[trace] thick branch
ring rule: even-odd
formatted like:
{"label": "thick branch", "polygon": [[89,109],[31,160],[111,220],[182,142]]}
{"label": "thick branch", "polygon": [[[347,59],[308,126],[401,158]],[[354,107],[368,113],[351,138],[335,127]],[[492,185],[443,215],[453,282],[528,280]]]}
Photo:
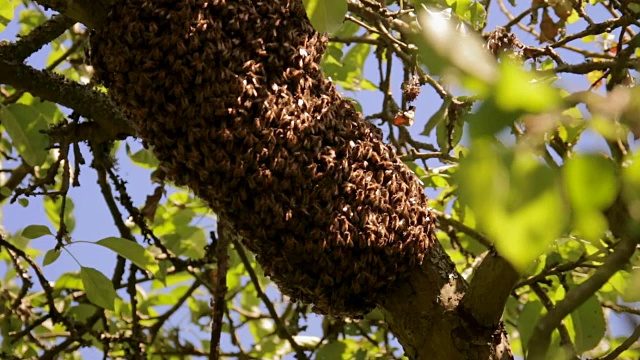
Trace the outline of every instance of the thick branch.
{"label": "thick branch", "polygon": [[[490,251],[485,257],[481,264],[475,272],[469,288],[462,301],[462,307],[465,313],[471,316],[481,325],[487,327],[494,327],[498,325],[504,310],[506,302],[519,278],[519,274],[511,264],[501,257],[494,251]],[[491,298],[491,302],[486,300]]]}
{"label": "thick branch", "polygon": [[[443,360],[476,358],[481,359],[513,359],[505,333],[499,326],[484,326],[467,315],[460,307],[461,300],[468,289],[462,277],[456,272],[455,267],[439,243],[435,243],[430,254],[421,267],[412,272],[407,278],[398,282],[379,305],[390,328],[403,346],[406,355],[411,359],[426,359]],[[503,307],[494,312],[492,307],[487,313],[499,312],[498,319],[502,312]]]}
{"label": "thick branch", "polygon": [[125,135],[133,134],[133,130],[128,124],[127,120],[105,95],[92,89],[88,86],[72,82],[60,75],[51,72],[37,70],[24,64],[5,61],[0,61],[0,83],[8,84],[16,88],[23,89],[44,100],[48,100],[62,105],[72,109],[82,116],[95,120],[108,135],[115,138]]}
{"label": "thick branch", "polygon": [[16,42],[4,46],[0,46],[0,58],[10,61],[21,62],[50,42],[65,32],[69,28],[74,25],[76,21],[63,15],[54,15],[51,19],[47,21]]}
{"label": "thick branch", "polygon": [[108,12],[108,10],[115,1],[113,0],[39,0],[38,3],[43,6],[57,11],[83,24],[92,29],[102,24],[106,19]]}

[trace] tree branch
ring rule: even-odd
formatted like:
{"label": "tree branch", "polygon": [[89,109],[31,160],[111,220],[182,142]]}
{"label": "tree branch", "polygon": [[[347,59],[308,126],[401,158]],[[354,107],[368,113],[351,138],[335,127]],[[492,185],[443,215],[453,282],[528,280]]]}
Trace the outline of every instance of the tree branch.
{"label": "tree branch", "polygon": [[640,325],[635,328],[635,329],[631,335],[621,344],[610,353],[606,356],[600,360],[613,360],[618,359],[618,356],[628,349],[637,342],[640,337]]}
{"label": "tree branch", "polygon": [[[497,326],[502,316],[506,302],[512,291],[520,276],[514,267],[504,259],[497,254],[494,250],[490,250],[474,273],[472,281],[461,303],[462,308],[465,313],[472,317],[481,325],[488,328]],[[491,298],[491,302],[486,300]]]}
{"label": "tree branch", "polygon": [[115,2],[115,0],[39,0],[38,3],[46,8],[50,8],[59,12],[83,24],[92,29],[103,24],[106,19],[109,9]]}
{"label": "tree branch", "polygon": [[76,21],[63,15],[54,15],[52,18],[36,28],[28,34],[20,38],[17,42],[8,44],[0,47],[0,58],[4,59],[7,61],[22,62],[32,54],[36,52],[41,48],[65,32],[69,28],[74,25]]}
{"label": "tree branch", "polygon": [[105,95],[87,86],[70,81],[64,77],[49,71],[41,71],[20,63],[0,59],[0,83],[8,84],[16,88],[23,89],[42,99],[54,102],[72,109],[82,116],[95,120],[108,135],[115,139],[127,135],[131,135],[135,132],[129,125],[126,118]]}
{"label": "tree branch", "polygon": [[638,244],[635,233],[629,228],[629,215],[621,202],[617,201],[607,213],[611,228],[615,235],[621,239],[613,253],[607,258],[602,266],[596,270],[590,278],[568,292],[563,300],[557,303],[554,309],[550,310],[544,317],[539,320],[529,341],[529,359],[534,360],[545,359],[550,345],[552,331],[558,327],[563,319],[587,300],[607,282],[609,278],[626,265],[635,251]]}
{"label": "tree branch", "polygon": [[[223,219],[218,220],[218,230],[217,245],[212,242],[211,247],[216,246],[211,251],[216,253],[217,265],[216,275],[214,280],[215,284],[215,292],[211,301],[211,314],[212,320],[210,350],[209,359],[216,360],[220,358],[220,338],[222,330],[224,310],[226,306],[226,302],[225,298],[228,290],[226,279],[229,266],[228,261],[229,260],[228,249],[230,243],[230,239],[232,235],[230,226]],[[211,239],[215,240],[215,234],[211,233]]]}

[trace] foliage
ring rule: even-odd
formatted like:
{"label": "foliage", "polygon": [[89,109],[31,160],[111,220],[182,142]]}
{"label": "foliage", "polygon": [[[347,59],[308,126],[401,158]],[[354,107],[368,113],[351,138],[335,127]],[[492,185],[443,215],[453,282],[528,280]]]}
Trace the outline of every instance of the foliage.
{"label": "foliage", "polygon": [[[486,1],[387,1],[386,7],[369,0],[306,0],[309,17],[319,31],[329,31],[329,44],[322,63],[323,71],[359,102],[367,119],[377,122],[403,159],[422,180],[440,221],[438,237],[462,276],[471,281],[482,257],[491,245],[519,271],[521,277],[505,306],[503,319],[515,354],[534,358],[540,336],[536,327],[561,308],[569,310],[553,328],[548,358],[587,357],[634,359],[640,357],[640,290],[640,257],[633,251],[640,233],[640,160],[637,149],[640,126],[640,90],[634,83],[640,50],[637,3],[630,1]],[[0,28],[11,42],[0,46],[1,120],[0,153],[2,160],[0,196],[7,219],[13,213],[32,214],[23,227],[7,221],[0,239],[0,326],[2,359],[81,358],[84,350],[115,358],[195,358],[210,353],[211,297],[223,296],[222,355],[231,358],[281,358],[292,352],[319,359],[400,358],[403,352],[377,309],[361,320],[323,319],[309,313],[307,305],[288,303],[235,239],[228,240],[228,261],[215,249],[226,244],[215,215],[187,190],[164,183],[154,155],[132,139],[106,138],[97,121],[81,121],[81,110],[40,94],[28,76],[12,82],[5,79],[29,54],[16,60],[15,55],[36,43],[50,44],[42,54],[43,67],[76,82],[87,82],[92,68],[83,62],[89,31],[77,25],[47,31],[43,23],[58,21],[31,1],[0,0]],[[395,126],[393,121],[413,105],[417,107],[412,127]],[[104,219],[78,212],[79,206],[108,209]],[[220,293],[220,271],[226,271],[226,292]],[[78,186],[88,187],[96,179],[99,186],[81,194]],[[619,255],[627,242],[634,243],[626,257]],[[141,186],[129,172],[148,178]],[[368,91],[379,93],[378,101],[370,101]],[[107,230],[97,224],[103,221],[116,226]],[[588,292],[583,285],[602,281]]]}

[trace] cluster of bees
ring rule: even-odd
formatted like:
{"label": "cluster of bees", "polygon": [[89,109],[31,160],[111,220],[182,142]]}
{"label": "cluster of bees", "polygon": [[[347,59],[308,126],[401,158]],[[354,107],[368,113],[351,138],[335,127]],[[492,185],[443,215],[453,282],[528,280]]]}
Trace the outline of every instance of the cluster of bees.
{"label": "cluster of bees", "polygon": [[169,179],[189,188],[234,225],[269,277],[292,299],[313,304],[315,312],[341,317],[358,317],[372,309],[394,281],[422,262],[434,238],[434,219],[427,206],[427,200],[415,176],[382,140],[381,131],[361,118],[351,102],[342,98],[331,82],[321,73],[319,62],[327,41],[312,28],[300,0],[129,0],[113,7],[109,21],[92,36],[92,60],[98,79],[108,87],[110,96],[124,109],[134,123],[138,136],[154,151]]}

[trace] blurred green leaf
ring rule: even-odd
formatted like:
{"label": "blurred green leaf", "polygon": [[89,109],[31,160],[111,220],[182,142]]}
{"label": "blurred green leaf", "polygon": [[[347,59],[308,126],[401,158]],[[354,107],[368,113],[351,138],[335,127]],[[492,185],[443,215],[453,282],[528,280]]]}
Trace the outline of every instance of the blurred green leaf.
{"label": "blurred green leaf", "polygon": [[9,0],[0,0],[0,31],[3,31],[6,27],[6,26],[14,17],[14,8],[12,2]]}
{"label": "blurred green leaf", "polygon": [[448,117],[448,108],[452,101],[452,98],[448,97],[443,102],[439,109],[432,115],[426,123],[424,128],[420,135],[429,136],[434,128],[435,128],[441,123],[446,121]]}
{"label": "blurred green leaf", "polygon": [[40,25],[48,19],[41,11],[31,8],[32,9],[25,9],[20,11],[19,14],[20,31],[19,32],[20,35],[25,35],[32,31],[35,28]]}
{"label": "blurred green leaf", "polygon": [[460,162],[460,168],[454,177],[459,185],[460,199],[471,208],[477,217],[478,227],[494,241],[499,253],[521,271],[532,265],[532,261],[544,252],[550,243],[562,234],[567,220],[566,212],[557,176],[554,171],[543,165],[527,149],[504,149],[486,140],[477,140],[472,145],[472,150],[467,157]]}
{"label": "blurred green leaf", "polygon": [[29,200],[25,198],[20,198],[17,200],[20,205],[25,208],[28,207],[29,203]]}
{"label": "blurred green leaf", "polygon": [[628,207],[630,215],[634,219],[636,223],[640,223],[640,155],[637,153],[625,162],[626,166],[622,169],[623,195]]}
{"label": "blurred green leaf", "polygon": [[528,301],[523,307],[518,318],[518,330],[520,334],[521,343],[524,347],[528,343],[538,319],[542,313],[543,307],[542,303],[539,301]]}
{"label": "blurred green leaf", "polygon": [[0,195],[4,196],[6,199],[6,197],[10,197],[12,193],[12,190],[10,188],[4,187],[0,187]]}
{"label": "blurred green leaf", "polygon": [[636,268],[631,273],[628,281],[626,290],[622,297],[626,301],[640,301],[640,286],[637,285],[640,284],[640,269]]}
{"label": "blurred green leaf", "polygon": [[602,210],[608,207],[614,201],[618,191],[617,186],[618,182],[616,178],[614,166],[612,162],[601,156],[587,155],[582,155],[568,160],[563,168],[563,172],[566,189],[572,204],[577,211]]}
{"label": "blurred green leaf", "polygon": [[114,310],[114,303],[116,295],[112,282],[103,274],[97,270],[89,267],[81,267],[80,276],[88,299],[94,304],[102,308],[109,310]]}
{"label": "blurred green leaf", "polygon": [[344,359],[343,354],[344,355],[347,349],[347,345],[343,342],[339,341],[332,341],[327,343],[326,343],[321,346],[316,353],[315,360],[327,360]]}
{"label": "blurred green leaf", "polygon": [[332,64],[330,63],[325,64],[324,68],[329,72],[327,75],[331,76],[333,81],[345,90],[376,90],[377,88],[373,83],[363,78],[364,66],[366,60],[371,52],[371,46],[368,44],[358,43],[350,48],[339,63]]}
{"label": "blurred green leaf", "polygon": [[[62,210],[62,196],[57,196],[55,200],[50,197],[45,197],[43,201],[47,217],[55,228],[59,231],[60,221],[60,214]],[[73,215],[73,211],[75,207],[74,203],[71,198],[67,196],[65,205],[64,214],[64,222],[69,233],[72,233],[75,228],[75,216]]]}
{"label": "blurred green leaf", "polygon": [[506,111],[514,111],[519,110],[530,113],[539,113],[553,108],[559,105],[560,99],[560,93],[545,82],[538,79],[531,73],[522,69],[521,65],[513,61],[503,59],[500,65],[500,76],[496,87],[494,100],[498,107]]}
{"label": "blurred green leaf", "polygon": [[54,288],[59,290],[60,289],[72,289],[83,290],[84,288],[82,280],[79,273],[75,272],[71,273],[65,273],[60,276],[55,282]]}

